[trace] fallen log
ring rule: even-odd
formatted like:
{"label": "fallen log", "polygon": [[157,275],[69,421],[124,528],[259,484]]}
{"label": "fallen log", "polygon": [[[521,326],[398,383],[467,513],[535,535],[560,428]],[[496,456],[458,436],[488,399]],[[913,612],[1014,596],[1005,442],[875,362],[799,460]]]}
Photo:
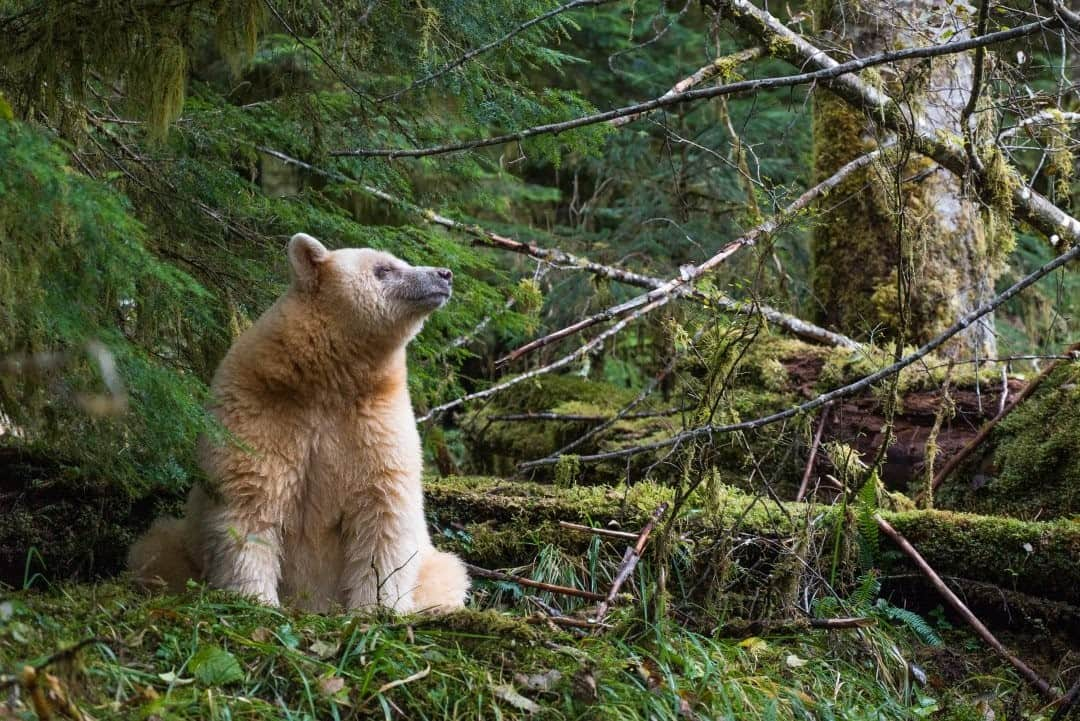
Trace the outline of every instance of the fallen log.
{"label": "fallen log", "polygon": [[[657,505],[670,498],[670,489],[644,482],[628,489],[587,486],[564,488],[483,477],[456,477],[426,481],[427,507],[441,524],[464,523],[473,537],[459,548],[474,562],[488,567],[532,561],[538,543],[550,543],[578,553],[589,543],[587,535],[569,534],[557,524],[561,521],[605,526],[614,519],[622,528],[642,528]],[[919,548],[926,560],[944,577],[957,577],[1042,599],[1080,607],[1080,524],[1073,521],[1027,522],[1015,519],[933,510],[881,512],[881,516]],[[757,499],[733,489],[725,489],[721,511],[697,514],[684,526],[697,548],[708,548],[738,534],[747,538],[759,537],[773,543],[786,543],[806,532],[825,533],[838,510],[818,505],[811,517],[806,504]],[[906,559],[885,553],[880,560],[884,574],[895,577],[914,570]]]}

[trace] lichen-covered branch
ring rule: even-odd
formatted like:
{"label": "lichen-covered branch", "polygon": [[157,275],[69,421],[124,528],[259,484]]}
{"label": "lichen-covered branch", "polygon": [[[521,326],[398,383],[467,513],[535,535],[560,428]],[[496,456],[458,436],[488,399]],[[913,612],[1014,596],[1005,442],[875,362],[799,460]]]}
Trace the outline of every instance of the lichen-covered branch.
{"label": "lichen-covered branch", "polygon": [[[949,139],[925,126],[925,122],[916,115],[914,127],[910,127],[910,118],[897,103],[850,71],[843,73],[835,72],[851,64],[840,63],[787,27],[775,17],[746,0],[723,0],[725,15],[740,27],[765,43],[775,55],[801,68],[815,68],[817,72],[835,71],[833,75],[823,75],[820,79],[823,85],[885,127],[894,130],[905,129],[912,134],[918,150],[955,174],[965,177],[972,175],[982,190],[999,196],[1003,194],[1011,201],[1015,214],[1052,240],[1063,239],[1074,245],[1080,243],[1080,222],[1027,185],[1017,169],[1000,160],[992,167],[982,161],[974,167],[959,138]],[[1033,32],[1060,27],[1071,20],[1060,14],[1040,21]],[[976,153],[986,150],[992,154],[997,148],[976,148]],[[979,46],[969,43],[968,49]]]}

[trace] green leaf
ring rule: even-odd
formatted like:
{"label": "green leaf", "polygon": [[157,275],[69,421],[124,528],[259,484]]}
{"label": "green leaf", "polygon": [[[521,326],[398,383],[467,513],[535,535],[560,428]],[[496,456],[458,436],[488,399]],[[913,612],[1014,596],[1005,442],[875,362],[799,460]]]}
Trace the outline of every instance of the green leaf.
{"label": "green leaf", "polygon": [[202,645],[197,651],[189,663],[189,669],[199,683],[205,686],[220,686],[242,681],[244,674],[239,663],[233,654],[217,645]]}

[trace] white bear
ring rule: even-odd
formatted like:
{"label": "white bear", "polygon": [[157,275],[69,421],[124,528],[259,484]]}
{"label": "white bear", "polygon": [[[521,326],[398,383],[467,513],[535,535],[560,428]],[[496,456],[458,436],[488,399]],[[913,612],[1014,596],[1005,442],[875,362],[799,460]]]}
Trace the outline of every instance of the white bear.
{"label": "white bear", "polygon": [[423,512],[421,445],[407,389],[406,347],[431,312],[448,302],[452,288],[452,272],[444,268],[413,267],[387,253],[366,249],[329,250],[312,236],[297,233],[287,246],[293,281],[288,291],[236,340],[214,375],[212,410],[225,430],[219,439],[200,438],[200,462],[212,485],[191,491],[184,519],[160,518],[129,552],[129,566],[139,582],[182,589],[188,577],[247,594],[266,604],[286,603],[306,610],[359,609],[380,606],[403,612],[462,607],[470,581],[460,558],[433,548]]}

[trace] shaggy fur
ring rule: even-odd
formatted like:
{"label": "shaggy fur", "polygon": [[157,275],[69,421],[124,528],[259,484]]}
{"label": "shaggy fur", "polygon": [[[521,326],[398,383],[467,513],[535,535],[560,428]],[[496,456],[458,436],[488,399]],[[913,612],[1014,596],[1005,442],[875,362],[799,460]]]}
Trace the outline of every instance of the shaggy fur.
{"label": "shaggy fur", "polygon": [[190,492],[184,519],[160,519],[130,551],[129,566],[141,583],[181,589],[189,577],[249,595],[267,604],[286,603],[310,610],[383,606],[401,611],[450,609],[462,605],[470,582],[459,558],[434,549],[426,527],[421,486],[421,448],[406,384],[405,348],[430,313],[450,298],[451,273],[444,269],[411,267],[390,255],[365,248],[330,251],[312,237],[298,233],[289,243],[292,287],[235,342],[215,374],[213,411],[227,432],[225,438],[200,440],[200,462],[213,485]]}

